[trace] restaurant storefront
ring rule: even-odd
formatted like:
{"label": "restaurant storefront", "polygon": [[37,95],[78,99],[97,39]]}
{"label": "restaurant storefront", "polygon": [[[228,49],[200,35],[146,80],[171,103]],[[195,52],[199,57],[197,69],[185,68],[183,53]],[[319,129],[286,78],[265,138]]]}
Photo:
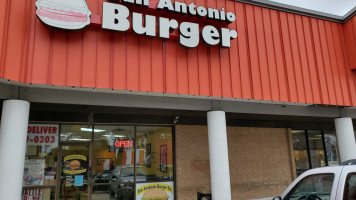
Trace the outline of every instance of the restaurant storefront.
{"label": "restaurant storefront", "polygon": [[[111,125],[101,123],[91,125],[79,123],[30,123],[28,129],[27,145],[25,159],[22,199],[99,199],[103,200],[120,199],[142,199],[135,195],[135,191],[143,186],[158,184],[171,187],[171,191],[167,190],[172,197],[188,198],[200,191],[209,187],[208,170],[207,138],[205,126],[175,124],[171,126],[167,125]],[[244,184],[251,184],[251,180],[257,177],[256,172],[269,183],[259,186],[260,189],[274,189],[285,186],[294,178],[302,172],[311,168],[336,165],[340,163],[335,132],[318,130],[296,130],[281,128],[262,128],[261,121],[255,121],[257,127],[250,127],[228,126],[227,130],[230,147],[230,162],[233,166],[230,170],[231,174],[244,175]],[[289,170],[277,173],[272,171],[267,173],[258,166],[252,164],[258,160],[265,160],[264,163],[279,162],[279,170]],[[233,176],[233,189],[238,190],[233,193],[236,198],[247,198],[251,195],[256,195],[256,192],[246,192],[244,188],[239,188],[240,181]],[[254,158],[246,158],[246,152],[254,154]],[[176,171],[178,171],[179,184],[176,183]],[[251,148],[243,145],[247,142],[251,143]],[[291,142],[294,146],[289,146],[287,142]],[[257,136],[260,139],[249,139]],[[179,147],[174,146],[177,141]],[[177,190],[183,194],[176,194]],[[304,127],[311,126],[305,123]],[[281,149],[284,153],[278,153]],[[238,164],[244,161],[244,165]]]}
{"label": "restaurant storefront", "polygon": [[[186,111],[164,111],[160,109],[100,107],[93,108],[75,105],[32,103],[28,128],[24,161],[24,175],[22,179],[22,199],[96,199],[106,200],[119,199],[142,199],[143,193],[138,193],[139,188],[159,184],[172,189],[165,191],[170,198],[179,199],[195,198],[199,195],[209,197],[210,191],[209,147],[208,128],[204,118],[204,112]],[[241,199],[268,195],[272,196],[285,188],[297,175],[310,168],[337,165],[341,162],[335,130],[332,124],[332,119],[322,122],[317,118],[304,117],[311,122],[297,122],[296,118],[276,117],[267,120],[259,115],[240,117],[230,113],[227,118],[227,135],[230,169],[232,198]],[[274,166],[266,170],[265,166]],[[256,190],[248,188],[260,188]]]}
{"label": "restaurant storefront", "polygon": [[0,146],[0,199],[29,200],[191,200],[195,199],[238,200],[279,195],[287,185],[301,173],[311,168],[337,165],[343,161],[356,157],[356,147],[353,120],[356,116],[356,78],[355,74],[356,18],[351,15],[345,21],[272,7],[267,7],[263,4],[253,5],[245,1],[220,0],[206,1],[134,0],[8,0],[0,2],[0,102],[1,107]]}
{"label": "restaurant storefront", "polygon": [[[29,126],[23,182],[23,199],[108,199],[136,199],[135,188],[146,187],[150,185],[166,187],[167,195],[174,197],[173,146],[173,131],[171,126],[129,126],[95,125],[91,126],[76,124],[30,124]],[[146,191],[142,189],[142,195]]]}

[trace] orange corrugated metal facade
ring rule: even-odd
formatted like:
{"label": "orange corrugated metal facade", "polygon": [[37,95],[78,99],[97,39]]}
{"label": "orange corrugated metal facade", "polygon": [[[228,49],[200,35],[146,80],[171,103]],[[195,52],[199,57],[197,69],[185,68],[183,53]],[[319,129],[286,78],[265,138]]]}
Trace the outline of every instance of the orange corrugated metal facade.
{"label": "orange corrugated metal facade", "polygon": [[354,17],[344,24],[344,36],[346,41],[347,50],[349,61],[349,65],[351,69],[356,69],[356,28],[356,17]]}
{"label": "orange corrugated metal facade", "polygon": [[[220,9],[224,8],[235,13],[238,19],[228,27],[238,31],[238,38],[232,41],[231,48],[208,47],[202,44],[193,49],[187,49],[180,46],[176,40],[164,40],[126,33],[111,32],[92,27],[76,32],[63,31],[44,26],[35,15],[35,0],[1,0],[0,5],[0,78],[26,83],[127,90],[223,97],[335,105],[356,106],[355,74],[351,69],[356,67],[356,38],[356,17],[345,24],[340,24],[227,0],[195,0],[196,4]],[[93,15],[101,15],[103,0],[86,0]]]}

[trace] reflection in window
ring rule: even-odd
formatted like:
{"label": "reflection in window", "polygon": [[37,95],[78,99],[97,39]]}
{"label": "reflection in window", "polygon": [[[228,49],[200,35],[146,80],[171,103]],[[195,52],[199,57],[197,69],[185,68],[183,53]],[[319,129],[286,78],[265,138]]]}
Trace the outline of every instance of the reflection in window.
{"label": "reflection in window", "polygon": [[[67,146],[62,146],[61,153],[62,157],[61,164],[61,174],[59,186],[60,186],[59,200],[75,200],[73,199],[88,200],[88,175],[89,163],[89,147],[80,145],[79,146],[69,145]],[[82,181],[80,181],[79,185],[76,185],[76,179],[80,177]]]}
{"label": "reflection in window", "polygon": [[141,127],[137,127],[136,146],[136,181],[145,181],[144,178],[148,181],[163,180],[173,180],[173,170],[172,131],[172,127],[159,127],[143,126]]}
{"label": "reflection in window", "polygon": [[134,198],[134,154],[134,126],[94,126],[94,141],[93,148],[94,146],[93,163],[93,188],[92,199],[108,200],[111,199],[122,199],[133,200]]}
{"label": "reflection in window", "polygon": [[337,144],[337,140],[335,131],[324,131],[325,146],[328,163],[329,166],[335,166],[339,165],[338,152]]}
{"label": "reflection in window", "polygon": [[299,182],[283,200],[297,200],[316,199],[330,199],[332,187],[333,185],[334,175],[332,174],[321,174],[317,175],[314,175],[306,177]]}
{"label": "reflection in window", "polygon": [[312,168],[323,167],[321,166],[326,166],[324,150],[323,142],[322,138],[322,134],[320,130],[318,131],[313,130],[309,130],[307,131],[308,135],[308,139],[310,151],[310,153]]}
{"label": "reflection in window", "polygon": [[344,193],[343,200],[355,200],[356,198],[356,174],[349,174],[347,177],[345,187]]}
{"label": "reflection in window", "polygon": [[292,135],[297,174],[299,176],[303,172],[311,168],[314,168],[326,166],[332,166],[339,165],[338,153],[337,144],[337,140],[335,131],[308,130],[292,130]]}
{"label": "reflection in window", "polygon": [[294,150],[294,154],[296,166],[297,175],[299,176],[302,173],[309,169],[308,152],[307,144],[306,142],[305,131],[303,130],[293,130],[292,132],[293,144]]}
{"label": "reflection in window", "polygon": [[[62,125],[61,127],[61,131],[60,138],[61,136],[61,141],[76,141],[80,142],[91,141],[92,139],[92,127],[88,128],[87,125]],[[96,131],[98,130],[94,130],[94,132]]]}
{"label": "reflection in window", "polygon": [[[24,174],[24,186],[43,185],[48,186],[52,185],[56,185],[56,179],[57,157],[58,149],[56,144],[51,146],[47,145],[43,145],[41,146],[27,146]],[[42,167],[44,171],[41,170]]]}

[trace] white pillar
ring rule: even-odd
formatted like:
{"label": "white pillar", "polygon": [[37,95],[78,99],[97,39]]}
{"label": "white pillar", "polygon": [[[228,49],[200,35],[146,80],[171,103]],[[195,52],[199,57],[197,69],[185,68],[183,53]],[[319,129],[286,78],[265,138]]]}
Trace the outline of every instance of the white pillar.
{"label": "white pillar", "polygon": [[17,100],[5,100],[3,104],[0,133],[0,199],[3,200],[7,199],[10,200],[20,200],[22,191],[22,184],[24,168],[24,163],[26,147],[27,133],[28,122],[29,114],[29,109],[30,103],[25,101]]}
{"label": "white pillar", "polygon": [[208,126],[209,148],[210,165],[211,185],[212,199],[217,200],[231,200],[231,193],[230,180],[229,165],[228,148],[226,127],[225,112],[221,111],[211,111],[207,113]]}
{"label": "white pillar", "polygon": [[339,150],[341,162],[352,159],[356,159],[356,145],[354,131],[352,122],[351,118],[345,117],[343,118],[338,118],[333,121],[335,121],[335,125],[336,131]]}

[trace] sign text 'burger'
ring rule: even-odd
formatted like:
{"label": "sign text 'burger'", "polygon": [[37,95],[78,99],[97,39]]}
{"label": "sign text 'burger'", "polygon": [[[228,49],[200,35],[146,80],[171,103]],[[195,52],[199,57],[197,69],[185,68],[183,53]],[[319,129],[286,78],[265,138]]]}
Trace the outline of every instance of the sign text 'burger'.
{"label": "sign text 'burger'", "polygon": [[[217,28],[211,25],[207,25],[201,28],[198,23],[186,22],[181,22],[180,25],[176,19],[172,19],[134,12],[132,12],[130,20],[130,11],[128,7],[122,4],[117,4],[105,2],[103,4],[102,29],[106,29],[124,32],[127,31],[132,27],[132,31],[137,34],[153,37],[159,36],[157,37],[164,39],[169,39],[171,30],[178,30],[179,34],[178,38],[180,44],[191,49],[199,45],[200,39],[208,46],[213,46],[218,44],[222,47],[230,47],[230,40],[234,39],[238,36],[236,30],[231,30],[227,28]],[[165,10],[172,13],[186,14],[190,16],[195,16],[209,20],[231,23],[236,20],[235,14],[231,12],[226,12],[224,8],[220,9],[206,8],[202,6],[197,7],[194,3],[186,4],[182,2],[176,1],[173,3],[169,0],[160,0],[157,5],[156,9],[161,10]],[[144,7],[149,7],[149,0],[122,0],[122,3],[133,4]]]}

